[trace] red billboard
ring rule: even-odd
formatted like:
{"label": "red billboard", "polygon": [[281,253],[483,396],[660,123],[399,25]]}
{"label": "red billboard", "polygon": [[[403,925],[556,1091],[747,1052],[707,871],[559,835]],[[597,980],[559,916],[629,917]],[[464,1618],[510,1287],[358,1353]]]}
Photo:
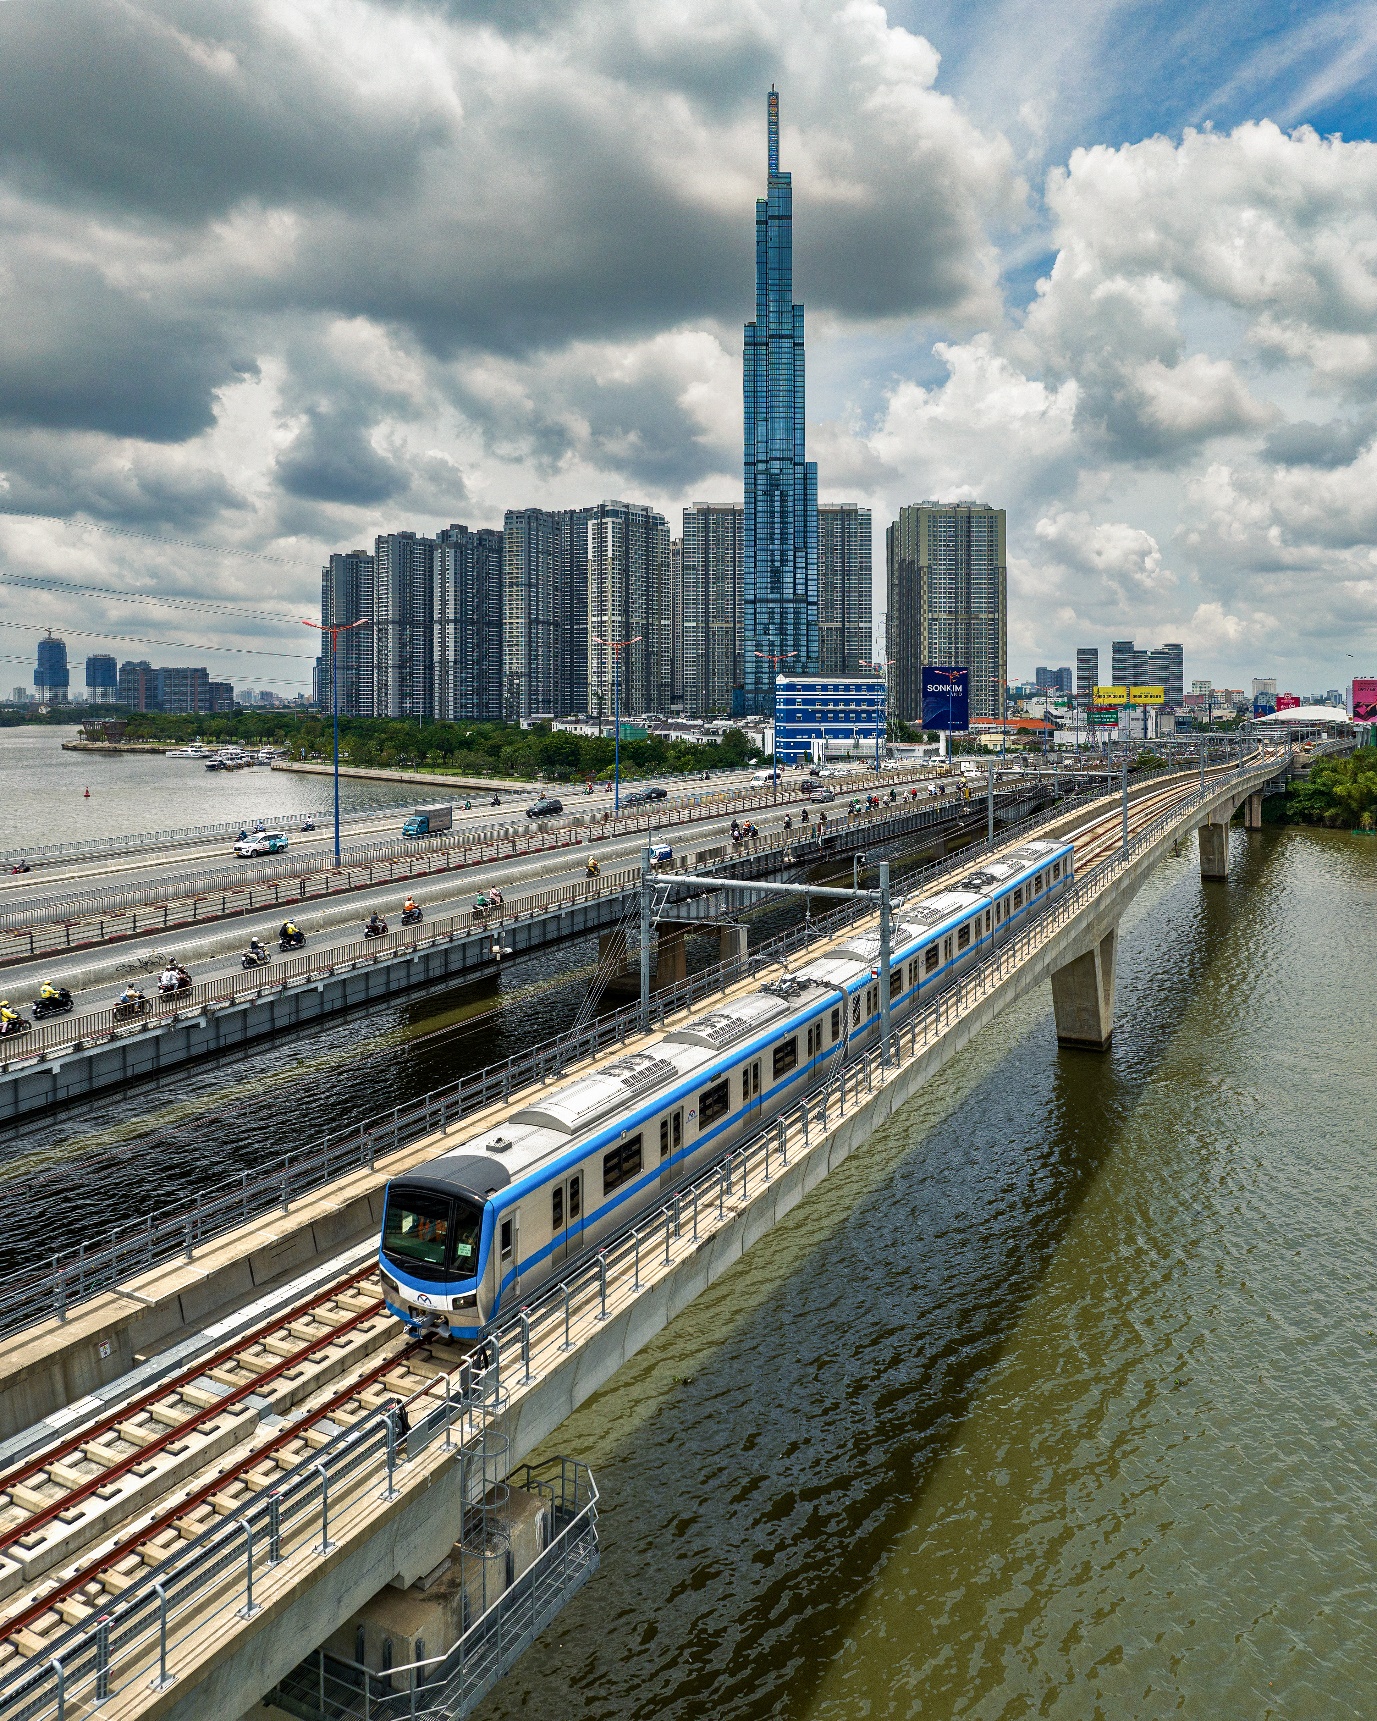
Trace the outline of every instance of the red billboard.
{"label": "red billboard", "polygon": [[1277,695],[1276,702],[1276,708],[1278,712],[1291,709],[1299,709],[1301,702],[1299,696],[1289,693],[1282,693]]}
{"label": "red billboard", "polygon": [[1352,683],[1351,692],[1351,706],[1353,721],[1370,722],[1377,721],[1377,678],[1355,678]]}

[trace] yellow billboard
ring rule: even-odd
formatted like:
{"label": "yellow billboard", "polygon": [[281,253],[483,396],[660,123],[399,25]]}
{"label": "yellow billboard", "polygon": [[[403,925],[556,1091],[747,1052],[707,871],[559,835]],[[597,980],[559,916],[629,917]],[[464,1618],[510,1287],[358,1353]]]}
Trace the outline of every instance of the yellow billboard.
{"label": "yellow billboard", "polygon": [[1098,706],[1122,706],[1128,704],[1129,688],[1121,686],[1095,686],[1093,690],[1093,703]]}
{"label": "yellow billboard", "polygon": [[1161,706],[1164,702],[1164,689],[1160,686],[1134,686],[1129,689],[1129,703],[1134,706]]}

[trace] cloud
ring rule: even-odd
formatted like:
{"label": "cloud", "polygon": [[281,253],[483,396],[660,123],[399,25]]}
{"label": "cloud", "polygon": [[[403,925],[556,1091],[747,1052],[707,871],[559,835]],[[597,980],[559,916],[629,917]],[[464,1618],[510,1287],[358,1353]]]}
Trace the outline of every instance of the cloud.
{"label": "cloud", "polygon": [[1093,523],[1087,514],[1063,512],[1039,519],[1034,529],[1037,539],[1051,549],[1063,565],[1094,576],[1122,594],[1136,587],[1151,594],[1176,584],[1176,576],[1164,565],[1159,545],[1150,533],[1123,522]]}

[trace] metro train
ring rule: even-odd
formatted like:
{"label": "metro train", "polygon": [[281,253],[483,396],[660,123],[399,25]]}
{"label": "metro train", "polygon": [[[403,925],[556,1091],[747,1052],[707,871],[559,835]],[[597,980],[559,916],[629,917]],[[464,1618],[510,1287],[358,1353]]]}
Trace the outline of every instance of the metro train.
{"label": "metro train", "polygon": [[[667,1193],[812,1089],[828,1072],[878,1041],[880,1031],[879,936],[877,930],[852,930],[781,979],[726,999],[665,1032],[649,1050],[633,1052],[514,1103],[510,1115],[388,1183],[380,1239],[380,1268],[386,1306],[411,1329],[475,1340],[503,1309],[518,1303],[581,1256],[662,1203]],[[891,1012],[894,1025],[1005,939],[1007,930],[1073,882],[1073,850],[1065,843],[1033,839],[932,895],[896,901],[891,928]]]}

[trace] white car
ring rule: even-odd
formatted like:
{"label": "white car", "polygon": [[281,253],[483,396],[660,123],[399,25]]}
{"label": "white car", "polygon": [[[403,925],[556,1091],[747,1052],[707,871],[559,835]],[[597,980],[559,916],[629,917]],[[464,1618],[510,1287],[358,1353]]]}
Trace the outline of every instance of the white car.
{"label": "white car", "polygon": [[279,831],[263,831],[254,833],[236,842],[234,849],[235,854],[242,858],[250,858],[285,851],[289,845],[288,835]]}

